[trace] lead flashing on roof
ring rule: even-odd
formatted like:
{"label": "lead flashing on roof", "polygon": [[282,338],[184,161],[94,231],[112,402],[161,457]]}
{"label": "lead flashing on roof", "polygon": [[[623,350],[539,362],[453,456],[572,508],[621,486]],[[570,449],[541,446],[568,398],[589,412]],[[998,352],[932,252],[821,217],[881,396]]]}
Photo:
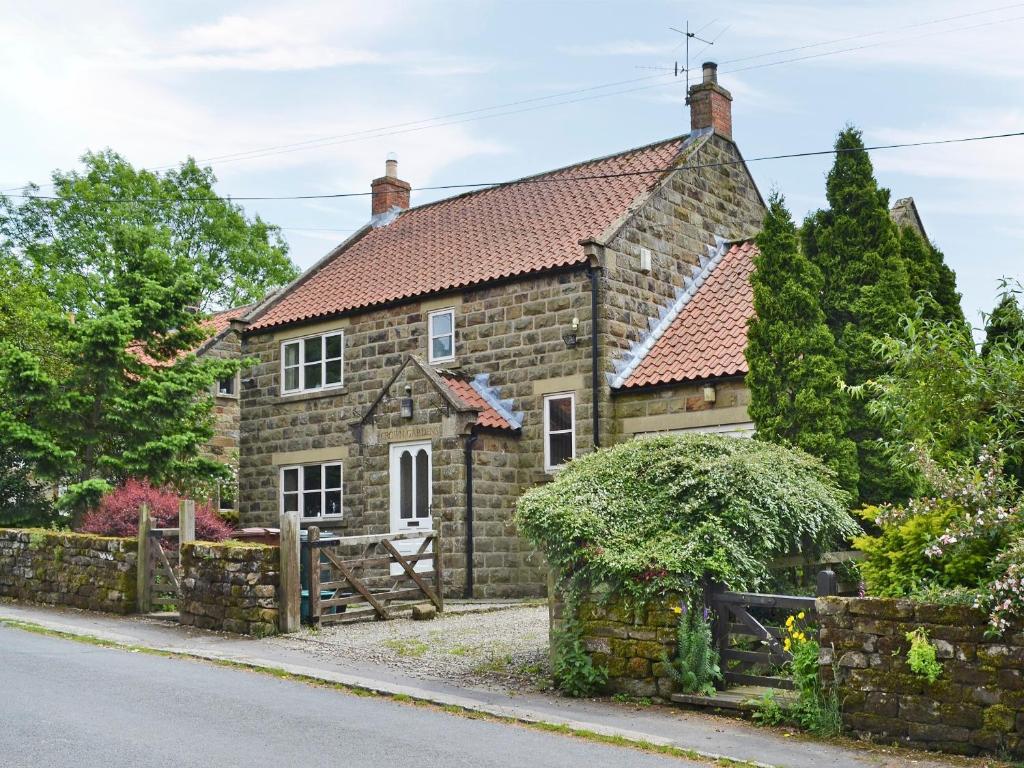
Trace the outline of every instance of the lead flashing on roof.
{"label": "lead flashing on roof", "polygon": [[708,254],[699,257],[699,264],[691,266],[691,275],[684,279],[684,287],[678,291],[675,299],[672,304],[662,309],[658,318],[649,318],[649,330],[642,338],[633,344],[628,352],[613,363],[616,372],[607,374],[611,389],[621,388],[625,382],[644,358],[692,299],[714,269],[722,260],[728,249],[729,243],[724,238],[715,235],[715,246],[707,245]]}
{"label": "lead flashing on roof", "polygon": [[477,375],[469,382],[471,387],[515,430],[521,430],[524,416],[522,411],[515,412],[511,410],[514,404],[512,399],[502,399],[497,388],[490,384],[490,374],[483,373]]}

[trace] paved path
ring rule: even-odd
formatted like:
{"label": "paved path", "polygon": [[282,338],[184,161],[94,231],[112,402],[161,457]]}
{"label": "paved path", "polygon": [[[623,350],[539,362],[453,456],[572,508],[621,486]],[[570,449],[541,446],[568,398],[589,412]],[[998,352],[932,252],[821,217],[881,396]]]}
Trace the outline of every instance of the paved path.
{"label": "paved path", "polygon": [[[56,630],[91,636],[117,642],[278,669],[391,694],[401,694],[444,705],[452,705],[529,722],[545,722],[697,751],[704,754],[787,768],[878,768],[947,768],[952,764],[939,757],[907,756],[900,752],[883,753],[792,738],[777,730],[760,729],[741,721],[663,707],[636,709],[606,701],[574,700],[540,694],[510,695],[408,677],[395,670],[348,660],[332,662],[273,640],[258,640],[195,630],[143,619],[21,605],[0,602],[0,622],[5,618],[35,623]],[[201,666],[199,675],[225,671]],[[131,658],[140,658],[120,651],[110,651]],[[4,689],[0,663],[0,692]]]}
{"label": "paved path", "polygon": [[583,765],[593,768],[679,766],[679,760],[498,723],[478,721],[373,697],[359,697],[245,671],[94,646],[0,627],[0,753],[4,767],[83,766],[88,768],[214,766],[249,768],[260,765],[390,768],[400,765],[566,768]]}

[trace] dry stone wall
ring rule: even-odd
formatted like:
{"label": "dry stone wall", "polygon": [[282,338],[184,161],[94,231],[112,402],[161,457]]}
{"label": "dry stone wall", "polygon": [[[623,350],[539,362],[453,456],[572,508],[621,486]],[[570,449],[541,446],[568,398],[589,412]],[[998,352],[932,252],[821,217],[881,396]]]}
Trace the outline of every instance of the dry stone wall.
{"label": "dry stone wall", "polygon": [[[668,596],[637,608],[630,607],[620,599],[597,593],[579,600],[577,615],[584,646],[593,663],[608,670],[608,692],[642,697],[667,699],[676,690],[666,659],[675,655],[678,615],[672,610],[680,604],[678,596]],[[552,650],[558,633],[564,626],[566,605],[556,589],[550,588],[549,604]]]}
{"label": "dry stone wall", "polygon": [[[965,606],[947,606],[892,599],[823,598],[818,600],[822,676],[830,680],[836,670],[845,726],[860,736],[884,742],[962,754],[985,752],[1024,757],[1024,628],[1017,626],[997,637],[988,636],[985,613]],[[912,673],[908,665],[906,633],[922,627],[935,647],[943,672],[933,684]]]}
{"label": "dry stone wall", "polygon": [[204,629],[219,630],[260,637],[278,633],[279,603],[278,591],[280,582],[279,548],[271,546],[251,544],[194,542],[182,546],[182,570],[180,612],[180,623]]}
{"label": "dry stone wall", "polygon": [[136,608],[136,581],[137,541],[132,538],[117,538],[42,530],[0,529],[0,595],[17,599],[126,615]]}

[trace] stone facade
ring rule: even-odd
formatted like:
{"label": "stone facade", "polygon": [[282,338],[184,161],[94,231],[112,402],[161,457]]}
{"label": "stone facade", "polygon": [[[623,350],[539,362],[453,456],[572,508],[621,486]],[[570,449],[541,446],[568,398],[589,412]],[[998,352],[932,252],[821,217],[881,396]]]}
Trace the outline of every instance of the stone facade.
{"label": "stone facade", "polygon": [[[891,599],[822,598],[818,602],[822,674],[828,680],[837,669],[844,724],[856,734],[884,742],[964,754],[985,752],[1024,756],[1024,627],[1017,626],[998,637],[988,637],[985,613],[965,606],[946,606]],[[910,672],[906,659],[906,633],[921,627],[927,632],[942,666],[941,676],[932,684]]]}
{"label": "stone facade", "polygon": [[[236,374],[233,394],[220,394],[216,384],[213,391],[214,401],[213,411],[214,423],[214,433],[203,452],[205,456],[227,465],[237,474],[239,463],[239,439],[241,415],[239,394],[240,380]],[[237,331],[230,329],[210,340],[200,352],[200,356],[221,359],[238,359],[241,355],[241,338]],[[221,488],[220,497],[211,501],[223,509],[229,509],[237,506],[237,481],[233,480],[225,483]],[[224,503],[220,504],[222,498]]]}
{"label": "stone facade", "polygon": [[[280,467],[336,460],[343,463],[343,517],[316,524],[346,536],[390,531],[389,444],[428,439],[432,450],[432,512],[441,521],[446,549],[446,591],[462,595],[467,579],[466,449],[471,444],[473,475],[473,596],[490,598],[545,594],[544,559],[517,536],[512,520],[515,500],[524,490],[553,477],[544,468],[544,396],[571,392],[575,398],[575,443],[577,456],[594,448],[591,339],[596,335],[599,350],[597,399],[602,446],[616,442],[629,409],[646,395],[613,400],[607,377],[615,359],[648,330],[648,320],[672,302],[692,266],[717,238],[740,238],[758,230],[764,205],[744,165],[733,164],[674,172],[622,218],[591,251],[591,264],[509,278],[456,292],[357,311],[328,320],[244,333],[241,353],[261,361],[242,375],[239,492],[241,525],[276,525],[280,512]],[[446,406],[438,390],[417,366],[407,365],[410,355],[427,359],[427,313],[448,306],[455,310],[456,360],[443,365],[465,375],[490,374],[490,384],[522,414],[521,430],[481,430]],[[344,331],[344,386],[319,392],[281,395],[281,342],[337,329]],[[686,162],[707,164],[740,158],[734,144],[715,133],[692,136]],[[598,270],[598,317],[591,317],[591,269]],[[408,386],[414,405],[412,418],[399,416],[399,402]],[[652,251],[652,269],[645,274],[639,270],[640,247]],[[685,388],[676,399],[651,395],[665,404],[686,404],[691,388]],[[577,344],[564,342],[577,319]],[[741,394],[734,402],[746,422]]]}
{"label": "stone facade", "polygon": [[[622,600],[602,593],[580,599],[577,611],[584,646],[594,664],[608,670],[608,692],[641,697],[668,699],[675,690],[675,684],[669,673],[666,658],[672,658],[676,651],[676,628],[679,616],[672,609],[680,604],[678,596],[669,596],[635,609],[624,604]],[[549,591],[550,630],[552,634],[551,649],[555,649],[554,635],[562,628],[565,606],[556,589]]]}
{"label": "stone facade", "polygon": [[714,387],[715,399],[711,403],[706,398],[703,384],[663,387],[645,391],[629,391],[615,397],[614,421],[614,435],[621,440],[627,440],[639,435],[686,430],[717,431],[736,434],[747,434],[752,428],[747,411],[749,392],[742,379],[728,379],[709,383]]}
{"label": "stone facade", "polygon": [[0,595],[17,599],[119,614],[134,612],[136,600],[136,581],[137,541],[131,538],[116,538],[41,530],[0,529]]}
{"label": "stone facade", "polygon": [[280,578],[279,551],[277,547],[253,544],[188,543],[182,547],[181,559],[182,565],[180,623],[206,629],[219,630],[261,637],[277,633],[279,616],[278,589]]}

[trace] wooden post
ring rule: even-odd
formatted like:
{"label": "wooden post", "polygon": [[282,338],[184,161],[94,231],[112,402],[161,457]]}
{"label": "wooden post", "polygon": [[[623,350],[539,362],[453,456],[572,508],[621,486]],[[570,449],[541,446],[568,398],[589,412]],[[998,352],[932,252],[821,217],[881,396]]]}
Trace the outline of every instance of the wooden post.
{"label": "wooden post", "polygon": [[139,515],[138,536],[137,575],[137,608],[139,613],[149,613],[152,609],[152,598],[150,573],[151,547],[150,531],[152,527],[149,506],[144,503],[140,507]]}
{"label": "wooden post", "polygon": [[179,506],[179,551],[184,544],[194,542],[196,538],[195,531],[195,501],[190,499],[180,501]]}
{"label": "wooden post", "polygon": [[282,513],[279,524],[280,530],[279,550],[280,556],[279,618],[280,629],[281,633],[290,633],[299,631],[301,619],[300,552],[300,527],[298,511]]}
{"label": "wooden post", "polygon": [[320,597],[320,574],[321,562],[319,541],[320,531],[317,526],[310,526],[307,531],[308,535],[307,540],[309,548],[309,561],[310,565],[308,579],[309,620],[311,625],[319,627],[321,614]]}
{"label": "wooden post", "polygon": [[437,597],[438,603],[437,607],[439,612],[443,612],[444,607],[443,586],[443,562],[442,543],[443,543],[441,530],[442,522],[439,516],[436,520],[436,527],[434,533],[434,552],[433,563],[435,572],[434,577],[435,592]]}
{"label": "wooden post", "polygon": [[816,587],[816,595],[819,597],[833,596],[838,594],[838,580],[835,572],[828,568],[819,572],[817,576]]}

